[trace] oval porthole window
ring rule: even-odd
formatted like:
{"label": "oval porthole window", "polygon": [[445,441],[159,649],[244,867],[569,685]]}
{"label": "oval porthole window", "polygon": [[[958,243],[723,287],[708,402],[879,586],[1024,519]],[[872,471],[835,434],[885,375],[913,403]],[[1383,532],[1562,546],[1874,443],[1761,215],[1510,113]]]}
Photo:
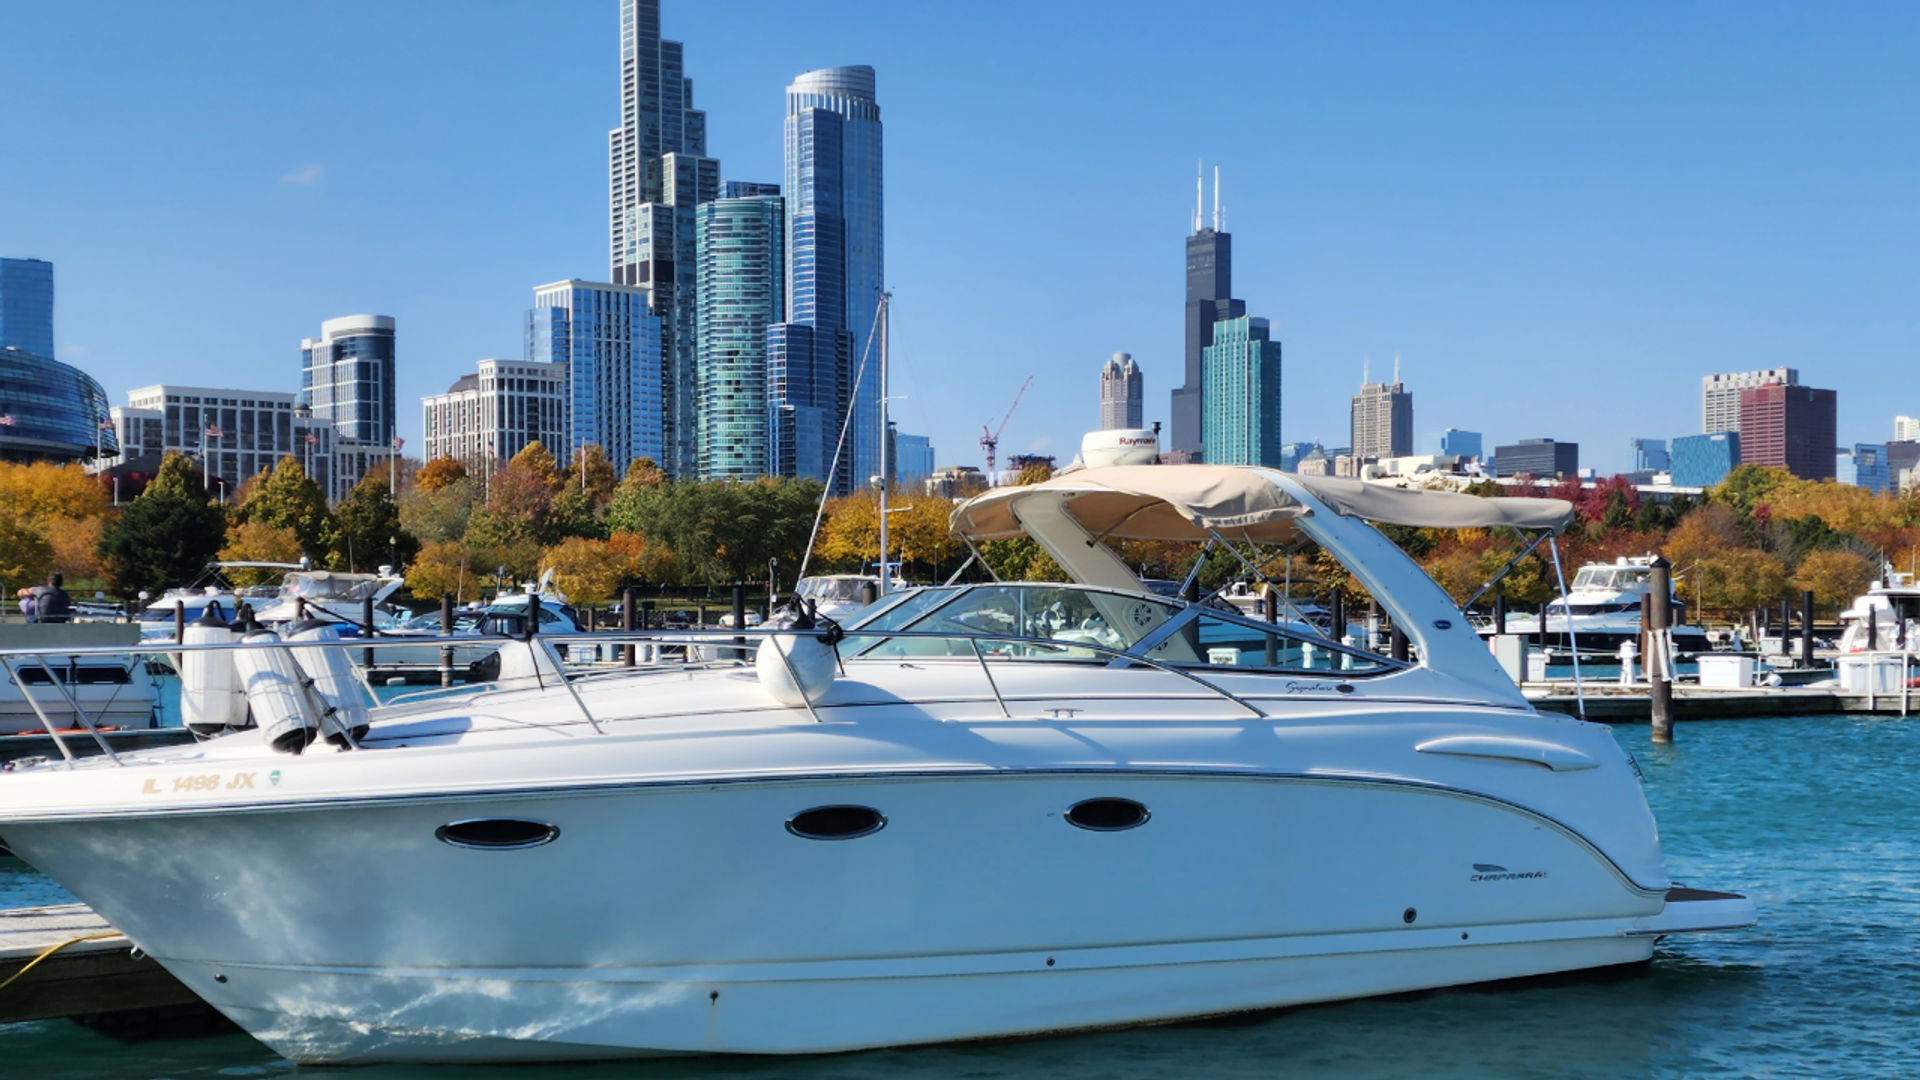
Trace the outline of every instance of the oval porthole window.
{"label": "oval porthole window", "polygon": [[852,805],[833,805],[812,808],[796,814],[786,822],[786,831],[803,838],[821,840],[843,840],[866,836],[877,832],[886,825],[886,817],[871,807]]}
{"label": "oval porthole window", "polygon": [[552,824],[533,820],[504,818],[486,818],[449,823],[436,829],[436,839],[453,846],[481,850],[512,850],[536,847],[552,842],[559,834],[559,828]]}
{"label": "oval porthole window", "polygon": [[1150,816],[1145,806],[1133,800],[1116,797],[1101,797],[1082,801],[1070,808],[1066,815],[1067,821],[1080,828],[1095,831],[1120,831],[1137,827],[1147,822]]}

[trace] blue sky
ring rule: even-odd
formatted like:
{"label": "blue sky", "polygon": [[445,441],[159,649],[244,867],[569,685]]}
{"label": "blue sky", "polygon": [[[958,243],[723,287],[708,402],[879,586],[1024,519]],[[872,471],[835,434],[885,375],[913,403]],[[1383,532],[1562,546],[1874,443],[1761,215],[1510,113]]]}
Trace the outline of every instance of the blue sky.
{"label": "blue sky", "polygon": [[[876,66],[886,132],[888,268],[895,299],[895,414],[903,429],[932,435],[941,464],[977,463],[980,425],[997,421],[1026,375],[1037,377],[1004,435],[1003,450],[1070,454],[1097,419],[1097,370],[1111,351],[1131,351],[1146,373],[1150,419],[1164,419],[1181,364],[1182,264],[1197,159],[1222,166],[1237,293],[1285,342],[1284,436],[1342,443],[1364,357],[1381,373],[1400,355],[1420,433],[1458,425],[1500,442],[1545,435],[1581,442],[1585,466],[1626,468],[1629,437],[1696,433],[1700,375],[1790,363],[1812,384],[1839,390],[1841,442],[1886,440],[1895,413],[1920,414],[1915,362],[1920,332],[1920,5],[1650,4],[1646,5],[1157,3],[667,3],[666,35],[681,40],[725,178],[779,180],[784,85],[802,69],[860,62]],[[606,132],[617,120],[615,1],[148,5],[67,1],[0,5],[0,253],[55,261],[59,352],[103,381],[113,399],[152,381],[295,389],[299,341],[330,316],[370,310],[399,318],[401,431],[418,447],[420,395],[440,391],[483,356],[517,357],[533,284],[606,274]]]}

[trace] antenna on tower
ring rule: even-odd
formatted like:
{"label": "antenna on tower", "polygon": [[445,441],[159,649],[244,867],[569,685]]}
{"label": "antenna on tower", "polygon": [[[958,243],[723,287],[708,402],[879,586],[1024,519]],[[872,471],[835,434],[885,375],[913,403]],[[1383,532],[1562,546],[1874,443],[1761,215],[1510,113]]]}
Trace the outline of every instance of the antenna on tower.
{"label": "antenna on tower", "polygon": [[1220,167],[1216,164],[1214,175],[1213,226],[1216,232],[1221,230],[1220,187]]}
{"label": "antenna on tower", "polygon": [[1400,383],[1400,355],[1396,352],[1394,360],[1394,377],[1393,381],[1396,386]]}
{"label": "antenna on tower", "polygon": [[1196,202],[1194,220],[1194,233],[1200,232],[1203,226],[1202,211],[1204,192],[1204,161],[1196,159]]}
{"label": "antenna on tower", "polygon": [[1363,388],[1370,383],[1370,355],[1363,355]]}

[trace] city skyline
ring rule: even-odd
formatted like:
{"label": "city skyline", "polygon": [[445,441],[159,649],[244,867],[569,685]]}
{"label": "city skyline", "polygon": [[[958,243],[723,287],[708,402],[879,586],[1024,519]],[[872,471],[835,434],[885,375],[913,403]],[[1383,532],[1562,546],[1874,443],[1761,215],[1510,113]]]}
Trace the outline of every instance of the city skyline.
{"label": "city skyline", "polygon": [[[1920,24],[1910,12],[1751,13],[1735,26],[1701,11],[1654,20],[1649,12],[1537,15],[1516,25],[1406,11],[1393,28],[1343,13],[1227,4],[1221,16],[1274,37],[1289,76],[1268,83],[1152,62],[1159,48],[1096,26],[1084,54],[1048,73],[1041,44],[1085,29],[1071,12],[1035,12],[1017,40],[993,39],[1004,72],[981,86],[953,54],[989,40],[960,14],[851,4],[810,20],[769,5],[764,20],[667,0],[666,34],[686,43],[726,177],[777,177],[782,86],[801,71],[854,59],[873,62],[885,83],[895,152],[889,169],[896,419],[957,462],[1029,369],[1039,375],[1001,450],[1072,454],[1087,370],[1118,348],[1156,372],[1177,370],[1170,252],[1189,227],[1193,159],[1224,163],[1239,255],[1235,293],[1255,297],[1288,347],[1288,437],[1339,440],[1359,357],[1400,352],[1428,375],[1419,384],[1424,422],[1480,430],[1497,443],[1542,433],[1585,444],[1603,474],[1630,466],[1626,435],[1672,437],[1698,430],[1696,381],[1707,373],[1791,365],[1840,396],[1839,442],[1880,441],[1914,402],[1885,399],[1884,373],[1912,350],[1914,330],[1899,298],[1912,291],[1919,224],[1900,192],[1914,149],[1878,137],[1916,87],[1891,48]],[[198,383],[254,385],[248,371],[288,363],[285,345],[336,311],[382,311],[406,323],[399,432],[418,446],[413,400],[438,393],[483,356],[514,356],[527,283],[596,273],[606,255],[606,146],[615,7],[596,3],[531,22],[510,6],[479,4],[458,20],[391,12],[380,55],[409,58],[351,87],[280,85],[280,43],[323,36],[372,12],[349,4],[327,12],[269,11],[245,28],[210,11],[132,12],[105,28],[72,11],[21,9],[0,16],[8,35],[63,47],[28,51],[0,77],[0,91],[37,105],[0,118],[0,138],[35,165],[0,179],[0,233],[7,253],[60,266],[59,359],[90,372],[115,400],[158,375]],[[185,350],[151,330],[179,311],[220,305],[223,319]],[[979,192],[975,159],[1017,157],[1030,198]],[[484,72],[532,49],[552,59],[537,80],[501,87]],[[1178,116],[1178,137],[1142,156],[1114,133]],[[149,164],[143,185],[111,184],[111,161],[131,153]],[[365,149],[332,154],[312,131],[355,130]],[[1150,23],[1155,8],[1120,6],[1116,25]],[[1245,139],[1251,118],[1272,116],[1271,138]],[[1634,65],[1632,86],[1601,77],[1617,63]],[[500,156],[497,132],[511,127],[525,143]],[[234,141],[236,126],[288,134]],[[1044,100],[1032,117],[1006,105]],[[1596,392],[1566,393],[1588,375]],[[1151,397],[1146,422],[1167,417]]]}

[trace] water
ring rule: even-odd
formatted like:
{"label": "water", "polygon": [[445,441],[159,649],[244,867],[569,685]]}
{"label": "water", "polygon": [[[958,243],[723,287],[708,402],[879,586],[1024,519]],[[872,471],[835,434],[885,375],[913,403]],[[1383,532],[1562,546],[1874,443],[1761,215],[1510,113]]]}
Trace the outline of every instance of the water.
{"label": "water", "polygon": [[[1299,1009],[1240,1020],[997,1044],[879,1052],[808,1059],[688,1059],[581,1066],[308,1068],[298,1070],[241,1034],[126,1045],[62,1021],[0,1027],[0,1074],[48,1080],[79,1078],[297,1077],[301,1080],[610,1080],[614,1078],[1049,1078],[1114,1080],[1285,1076],[1292,1080],[1362,1080],[1399,1076],[1514,1078],[1908,1076],[1920,1068],[1920,766],[1920,722],[1865,718],[1808,718],[1682,723],[1677,747],[1651,748],[1643,726],[1615,728],[1642,764],[1676,881],[1748,892],[1763,919],[1757,930],[1665,942],[1650,972],[1625,978],[1450,991]],[[0,906],[62,900],[58,889],[12,860],[0,860]]]}

